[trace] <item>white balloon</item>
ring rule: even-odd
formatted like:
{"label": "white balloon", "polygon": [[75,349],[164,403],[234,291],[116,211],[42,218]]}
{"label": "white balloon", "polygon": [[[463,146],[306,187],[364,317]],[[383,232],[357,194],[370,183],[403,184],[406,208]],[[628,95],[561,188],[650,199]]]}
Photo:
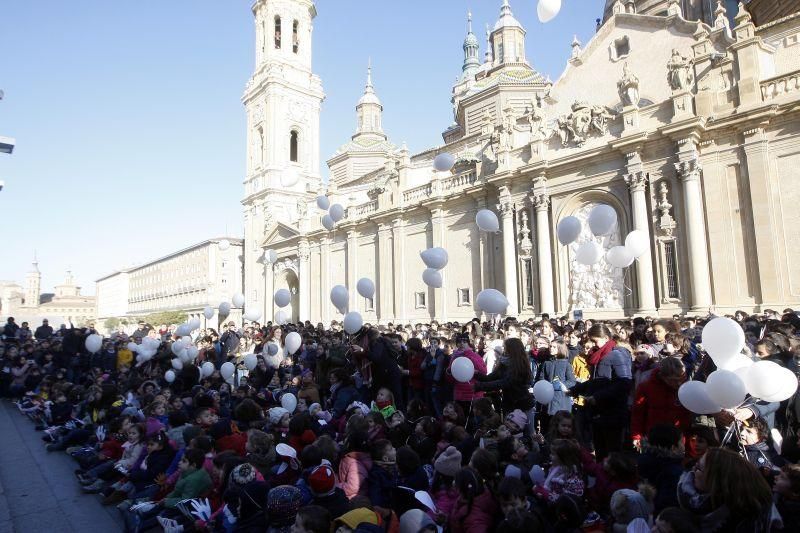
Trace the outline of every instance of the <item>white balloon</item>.
{"label": "white balloon", "polygon": [[189,349],[183,349],[178,356],[181,361],[185,364],[189,364],[192,360],[189,355],[188,350]]}
{"label": "white balloon", "polygon": [[477,296],[476,301],[478,308],[489,314],[499,314],[504,313],[509,304],[507,298],[499,291],[495,289],[483,289]]}
{"label": "white balloon", "polygon": [[195,346],[193,345],[186,348],[186,353],[189,359],[192,360],[196,359],[199,354],[199,349]]}
{"label": "white balloon", "polygon": [[271,342],[267,344],[267,352],[270,356],[274,356],[278,353],[279,349],[278,345],[272,342]]}
{"label": "white balloon", "polygon": [[291,187],[298,183],[300,176],[298,171],[294,166],[289,166],[281,173],[280,180],[282,187]]}
{"label": "white balloon", "polygon": [[338,222],[344,218],[344,209],[342,205],[337,203],[332,205],[329,210],[329,214],[333,222]]}
{"label": "white balloon", "polygon": [[770,395],[762,397],[762,401],[773,402],[781,402],[791,397],[796,391],[798,387],[798,380],[795,374],[790,370],[785,368],[781,368],[780,373],[775,385],[775,392]]}
{"label": "white balloon", "polygon": [[103,340],[102,336],[98,334],[91,334],[86,338],[85,342],[85,346],[87,350],[91,353],[96,353],[101,349]]}
{"label": "white balloon", "polygon": [[189,346],[193,344],[191,337],[187,335],[186,335],[181,338],[181,339],[183,343],[184,347],[188,348]]}
{"label": "white balloon", "polygon": [[227,317],[230,313],[231,308],[231,304],[227,302],[221,302],[219,305],[218,309],[220,318],[224,318]]}
{"label": "white balloon", "polygon": [[257,356],[254,354],[248,354],[244,356],[244,364],[248,371],[253,371],[256,367],[258,363]]}
{"label": "white balloon", "polygon": [[184,350],[184,346],[182,340],[179,339],[172,343],[171,348],[172,353],[176,356],[180,356],[181,352]]}
{"label": "white balloon", "polygon": [[443,247],[433,247],[420,252],[420,255],[426,267],[438,270],[444,269],[448,262],[448,253]]}
{"label": "white balloon", "polygon": [[592,265],[598,262],[603,256],[603,248],[597,243],[593,241],[587,241],[579,246],[576,251],[576,261],[584,265]]}
{"label": "white balloon", "polygon": [[289,319],[288,315],[285,311],[281,309],[276,312],[274,322],[279,325],[284,325],[288,323]]}
{"label": "white balloon", "polygon": [[423,281],[428,287],[437,288],[441,288],[443,284],[443,277],[440,271],[432,268],[426,268],[423,272],[422,277]]}
{"label": "white balloon", "polygon": [[462,383],[466,383],[472,380],[475,371],[473,362],[467,357],[461,356],[463,357],[458,357],[451,363],[451,373],[454,379]]}
{"label": "white balloon", "polygon": [[329,214],[324,214],[321,219],[321,223],[324,228],[329,231],[333,230],[335,226],[335,223],[332,218]]}
{"label": "white balloon", "polygon": [[745,343],[745,339],[744,332],[739,324],[733,320],[725,317],[717,317],[708,322],[704,327],[702,331],[702,342],[704,350],[709,354],[718,367],[724,365],[726,361],[734,357],[742,351]]}
{"label": "white balloon", "polygon": [[179,358],[175,358],[171,360],[172,367],[176,370],[181,370],[183,367],[183,361]]}
{"label": "white balloon", "polygon": [[678,397],[681,404],[690,411],[697,414],[713,414],[717,413],[722,409],[710,397],[708,392],[706,383],[699,381],[689,381],[682,384],[678,391]]}
{"label": "white balloon", "polygon": [[134,342],[129,342],[127,345],[127,349],[132,352],[135,353],[139,350],[139,345],[138,345]]}
{"label": "white balloon", "polygon": [[330,205],[330,201],[328,197],[324,195],[321,195],[316,198],[316,203],[319,209],[326,211],[329,209]]}
{"label": "white balloon", "polygon": [[205,308],[204,306],[203,314],[206,319],[209,320],[213,318],[215,312],[213,308],[210,306],[206,306]]}
{"label": "white balloon", "polygon": [[718,369],[709,375],[706,382],[706,389],[711,400],[721,407],[727,409],[732,409],[739,406],[744,400],[747,393],[745,383],[734,372],[722,369]]}
{"label": "white balloon", "polygon": [[357,283],[357,291],[362,297],[367,298],[373,298],[375,293],[375,284],[371,279],[367,278],[360,278]]}
{"label": "white balloon", "polygon": [[747,369],[754,364],[754,361],[747,356],[743,354],[739,354],[727,360],[721,365],[718,366],[718,368],[735,372],[740,369]]}
{"label": "white balloon", "polygon": [[174,381],[176,377],[175,372],[172,370],[167,370],[165,373],[164,377],[166,382],[170,383],[174,382]]}
{"label": "white balloon", "polygon": [[770,397],[778,392],[776,385],[781,380],[781,366],[771,361],[762,361],[755,362],[748,370],[746,384],[748,392],[754,397],[759,398]]}
{"label": "white balloon", "polygon": [[476,223],[481,231],[495,233],[500,231],[498,216],[493,211],[486,209],[481,209],[476,215]]}
{"label": "white balloon", "polygon": [[330,296],[331,301],[336,308],[341,311],[346,310],[348,306],[349,302],[349,297],[347,288],[341,285],[337,285],[332,288]]}
{"label": "white balloon", "polygon": [[641,230],[633,230],[625,237],[625,246],[636,259],[641,256],[649,250],[649,237],[647,233]]}
{"label": "white balloon", "polygon": [[201,322],[199,318],[194,318],[189,321],[190,332],[199,329],[201,325]]}
{"label": "white balloon", "polygon": [[548,380],[539,380],[534,384],[533,391],[534,397],[538,403],[545,404],[549,404],[553,400],[554,394],[554,387]]}
{"label": "white balloon", "polygon": [[532,481],[536,484],[543,485],[546,478],[545,473],[541,466],[537,465],[534,465],[529,472]]}
{"label": "white balloon", "polygon": [[255,310],[249,310],[244,313],[243,318],[251,322],[256,322],[260,319],[262,315],[261,311]]}
{"label": "white balloon", "polygon": [[175,336],[180,337],[184,337],[190,333],[191,331],[189,324],[184,323],[184,324],[179,325],[176,329],[174,333]]}
{"label": "white balloon", "polygon": [[215,369],[214,365],[211,361],[207,361],[202,364],[201,369],[201,370],[203,377],[207,377],[212,375]]}
{"label": "white balloon", "polygon": [[271,264],[272,264],[276,263],[278,258],[277,253],[274,249],[269,249],[264,252],[264,257],[267,262]]}
{"label": "white balloon", "polygon": [[218,242],[218,246],[219,250],[224,251],[230,248],[230,242],[226,239],[222,239]]}
{"label": "white balloon", "polygon": [[358,332],[362,328],[363,324],[363,320],[361,316],[358,312],[353,311],[346,314],[343,319],[343,329],[349,334],[354,334]]}
{"label": "white balloon", "polygon": [[444,152],[437,155],[434,159],[433,165],[436,170],[441,172],[450,171],[454,165],[456,160],[454,156],[449,153]]}
{"label": "white balloon", "polygon": [[537,14],[541,23],[546,23],[556,17],[561,8],[561,0],[539,0],[537,7]]}
{"label": "white balloon", "polygon": [[290,413],[292,413],[295,411],[297,404],[297,398],[293,395],[295,394],[288,393],[281,395],[281,406],[285,409]]}
{"label": "white balloon", "polygon": [[289,290],[284,288],[279,290],[275,292],[274,297],[274,302],[279,308],[283,308],[289,305],[291,301],[291,294]]}
{"label": "white balloon", "polygon": [[593,234],[597,236],[607,235],[613,230],[617,220],[617,213],[611,206],[604,204],[598,204],[590,211],[587,222]]}
{"label": "white balloon", "polygon": [[243,307],[244,303],[245,303],[245,299],[244,295],[240,293],[237,293],[232,296],[231,301],[232,302],[234,307],[239,308]]}
{"label": "white balloon", "polygon": [[631,252],[627,248],[626,246],[614,246],[607,251],[605,258],[609,264],[617,268],[625,268],[631,265],[635,259]]}
{"label": "white balloon", "polygon": [[557,238],[562,245],[568,245],[575,241],[579,236],[582,230],[582,226],[581,222],[577,217],[571,216],[567,216],[559,221],[557,228]]}
{"label": "white balloon", "polygon": [[235,371],[235,366],[231,361],[223,363],[220,369],[221,376],[226,380],[232,377]]}
{"label": "white balloon", "polygon": [[293,354],[298,351],[302,343],[302,339],[299,333],[295,332],[291,332],[286,336],[285,343],[286,350],[289,355]]}

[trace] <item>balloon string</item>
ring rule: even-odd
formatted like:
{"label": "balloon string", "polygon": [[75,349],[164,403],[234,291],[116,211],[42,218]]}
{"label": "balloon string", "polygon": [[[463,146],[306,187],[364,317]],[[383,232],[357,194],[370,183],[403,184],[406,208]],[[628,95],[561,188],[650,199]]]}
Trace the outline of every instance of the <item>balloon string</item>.
{"label": "balloon string", "polygon": [[628,297],[632,296],[633,294],[632,288],[627,285],[627,280],[629,276],[629,272],[627,268],[626,268],[624,269],[623,270],[623,286],[625,290],[624,294],[627,298]]}

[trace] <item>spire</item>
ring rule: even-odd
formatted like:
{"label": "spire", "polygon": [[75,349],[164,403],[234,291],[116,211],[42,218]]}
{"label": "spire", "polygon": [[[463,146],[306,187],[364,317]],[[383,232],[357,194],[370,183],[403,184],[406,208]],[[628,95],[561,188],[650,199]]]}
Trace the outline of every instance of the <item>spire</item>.
{"label": "spire", "polygon": [[367,78],[365,86],[364,93],[359,100],[356,107],[358,122],[357,131],[353,139],[362,135],[377,135],[385,139],[382,128],[382,105],[380,100],[375,92],[372,81],[371,58],[368,61]]}
{"label": "spire", "polygon": [[366,104],[373,104],[382,105],[374,90],[371,73],[371,58],[369,58],[368,61],[367,78],[365,86],[364,93],[358,102],[358,106]]}
{"label": "spire", "polygon": [[31,272],[34,273],[39,273],[37,254],[35,250],[34,253],[34,257],[32,263],[32,268]]}
{"label": "spire", "polygon": [[374,92],[372,83],[371,72],[371,57],[369,57],[368,60],[367,80],[366,85],[366,91],[369,91]]}
{"label": "spire", "polygon": [[493,59],[492,52],[491,39],[491,35],[488,22],[485,29],[486,41],[485,63],[492,63]]}
{"label": "spire", "polygon": [[474,71],[478,69],[480,65],[478,57],[479,47],[479,42],[472,30],[472,17],[471,12],[468,12],[468,27],[467,35],[463,43],[464,57],[464,62],[462,68],[463,73],[462,80],[468,76],[474,74]]}

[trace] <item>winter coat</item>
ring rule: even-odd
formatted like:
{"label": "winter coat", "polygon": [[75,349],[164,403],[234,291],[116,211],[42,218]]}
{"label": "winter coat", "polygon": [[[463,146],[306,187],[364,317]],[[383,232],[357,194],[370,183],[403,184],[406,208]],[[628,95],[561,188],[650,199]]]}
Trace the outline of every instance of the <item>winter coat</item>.
{"label": "winter coat", "polygon": [[527,376],[514,373],[505,358],[501,358],[491,373],[487,375],[478,374],[476,366],[475,385],[475,391],[502,391],[502,405],[504,412],[509,413],[515,409],[519,409],[526,412],[532,408],[534,404],[532,396],[529,390],[529,380]]}
{"label": "winter coat", "polygon": [[452,533],[468,533],[487,532],[492,530],[494,523],[494,518],[497,514],[498,509],[497,505],[488,489],[484,489],[482,493],[473,499],[471,509],[468,508],[468,502],[459,497],[448,518],[449,530]]}
{"label": "winter coat", "polygon": [[343,415],[350,404],[358,399],[358,391],[352,386],[342,386],[333,391],[329,400],[329,409],[333,418],[338,418]]}
{"label": "winter coat", "polygon": [[348,452],[341,460],[339,467],[339,478],[341,487],[349,500],[358,495],[369,496],[369,491],[368,480],[369,472],[372,467],[372,461],[368,453],[364,452]]}
{"label": "winter coat", "polygon": [[594,397],[595,405],[591,407],[591,411],[594,424],[615,427],[625,427],[629,421],[628,404],[628,397],[632,382],[631,367],[631,356],[628,350],[616,345],[591,371],[591,378],[586,382],[576,384],[572,390],[576,394]]}
{"label": "winter coat", "polygon": [[409,377],[409,383],[412,389],[423,390],[425,386],[423,374],[422,364],[426,356],[426,352],[421,352],[417,353],[409,351],[408,363]]}
{"label": "winter coat", "polygon": [[399,478],[395,468],[386,469],[382,465],[374,464],[370,470],[368,476],[368,492],[371,503],[375,506],[387,508],[392,508],[393,501],[392,496],[393,489],[399,484]]}
{"label": "winter coat", "polygon": [[453,487],[445,489],[441,489],[435,492],[432,498],[437,510],[447,516],[449,516],[457,504],[459,496],[458,491]]}
{"label": "winter coat", "polygon": [[164,474],[170,465],[174,456],[175,452],[168,444],[164,449],[153,452],[148,455],[139,467],[131,471],[128,477],[129,481],[133,482],[138,492],[154,482],[156,477],[161,474]]}
{"label": "winter coat", "polygon": [[642,479],[646,481],[656,489],[656,494],[653,502],[656,516],[663,508],[678,506],[677,493],[677,487],[680,477],[684,472],[682,463],[683,455],[679,453],[675,453],[661,448],[644,446],[642,454],[637,457],[639,474]]}
{"label": "winter coat", "polygon": [[314,384],[306,386],[307,385],[302,386],[298,392],[297,397],[300,398],[304,398],[306,401],[306,405],[309,406],[315,403],[320,403],[320,395],[319,390]]}
{"label": "winter coat", "polygon": [[475,375],[486,375],[486,366],[482,358],[470,349],[455,352],[452,358],[447,372],[449,380],[454,383],[453,398],[457,401],[470,402],[475,399],[484,397],[484,392],[473,389],[476,383],[476,378],[474,377],[469,382],[465,383],[458,382],[453,378],[451,373],[453,363],[460,357],[468,357],[473,363],[475,371]]}
{"label": "winter coat", "polygon": [[191,499],[200,497],[209,491],[212,487],[212,481],[208,473],[205,469],[202,468],[190,471],[183,472],[173,491],[166,496],[163,501],[165,508],[173,508],[181,501],[187,499]]}
{"label": "winter coat", "polygon": [[542,368],[541,379],[551,382],[554,388],[554,393],[553,398],[548,407],[548,414],[553,415],[559,411],[565,411],[570,412],[572,407],[572,401],[571,397],[567,395],[565,391],[573,388],[577,382],[571,366],[568,359],[550,359],[543,363]]}
{"label": "winter coat", "polygon": [[130,444],[132,443],[126,441],[122,446],[123,450],[122,456],[117,462],[117,464],[122,466],[126,469],[131,469],[140,458],[141,455],[145,452],[146,448],[144,443]]}
{"label": "winter coat", "polygon": [[329,511],[331,517],[339,517],[346,513],[350,510],[350,503],[342,489],[337,486],[332,493],[324,496],[314,496],[312,504],[321,506]]}
{"label": "winter coat", "polygon": [[690,429],[693,417],[692,413],[680,404],[677,389],[670,388],[659,376],[659,370],[655,369],[649,379],[642,383],[636,391],[631,416],[631,435],[634,440],[642,440],[654,426],[661,424],[673,425],[685,432]]}

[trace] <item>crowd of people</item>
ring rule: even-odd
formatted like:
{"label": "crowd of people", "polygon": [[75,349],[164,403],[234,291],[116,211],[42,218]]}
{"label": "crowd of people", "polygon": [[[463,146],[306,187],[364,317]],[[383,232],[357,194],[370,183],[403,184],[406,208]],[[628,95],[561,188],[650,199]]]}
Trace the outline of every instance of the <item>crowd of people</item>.
{"label": "crowd of people", "polygon": [[[596,322],[543,316],[541,320],[369,326],[351,336],[338,324],[223,324],[217,329],[196,329],[189,337],[197,355],[178,365],[171,344],[181,341],[174,326],[140,324],[132,334],[112,333],[93,354],[85,346],[93,328],[20,327],[9,317],[0,341],[0,393],[32,419],[48,451],[68,454],[76,463],[76,485],[119,509],[126,531],[323,532],[477,533],[494,532],[657,531],[663,533],[800,531],[800,395],[772,403],[750,398],[738,408],[697,416],[681,404],[677,391],[686,380],[703,380],[716,368],[701,344],[701,331],[711,317],[683,317]],[[733,317],[745,332],[747,358],[772,361],[800,374],[800,317],[791,309],[754,316],[739,311]],[[469,358],[475,373],[468,382],[457,381],[452,370],[460,358]],[[552,384],[552,400],[543,405],[532,392],[540,380]],[[150,358],[136,356],[145,339],[159,340],[157,354]],[[302,337],[300,349],[288,354],[286,336],[294,331]],[[224,380],[223,364],[234,363],[237,371]]]}

